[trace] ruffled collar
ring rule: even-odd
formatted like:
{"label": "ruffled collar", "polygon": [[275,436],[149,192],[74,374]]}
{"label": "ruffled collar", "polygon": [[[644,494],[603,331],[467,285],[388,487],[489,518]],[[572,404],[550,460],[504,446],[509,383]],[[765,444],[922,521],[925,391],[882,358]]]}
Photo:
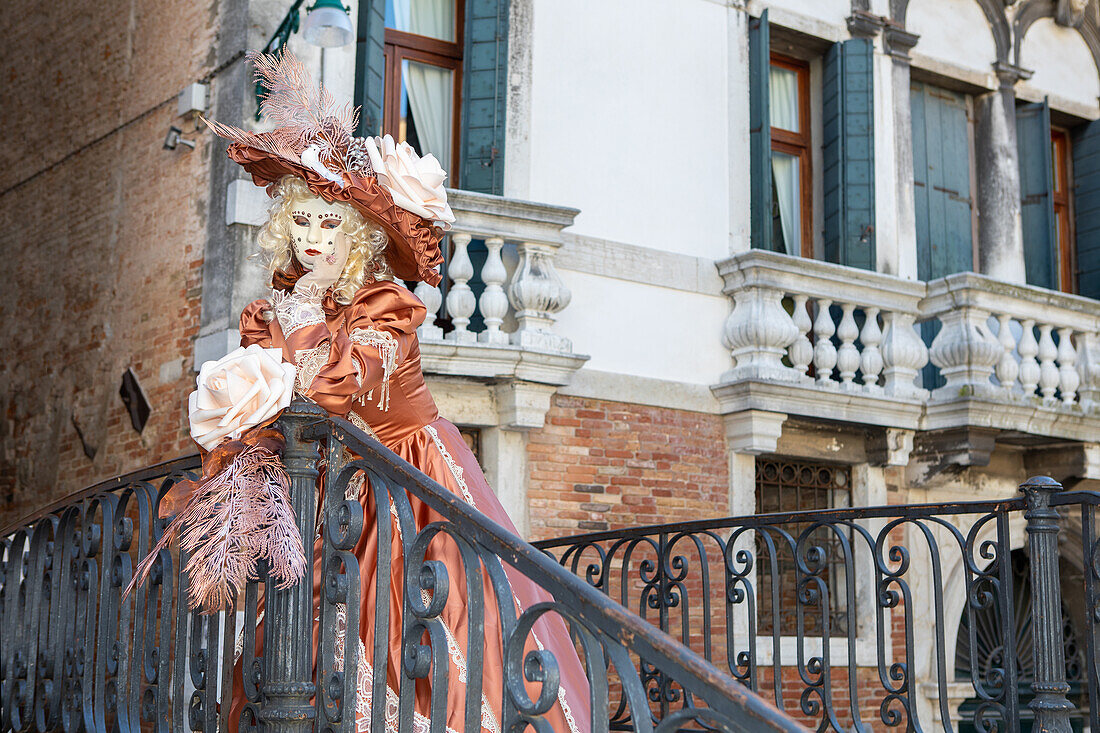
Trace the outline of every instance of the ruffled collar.
{"label": "ruffled collar", "polygon": [[[291,264],[286,271],[278,270],[273,271],[271,285],[274,290],[288,293],[292,292],[297,282],[308,271],[293,257]],[[346,305],[339,302],[335,298],[334,286],[330,286],[323,296],[321,304],[326,314],[333,315]]]}

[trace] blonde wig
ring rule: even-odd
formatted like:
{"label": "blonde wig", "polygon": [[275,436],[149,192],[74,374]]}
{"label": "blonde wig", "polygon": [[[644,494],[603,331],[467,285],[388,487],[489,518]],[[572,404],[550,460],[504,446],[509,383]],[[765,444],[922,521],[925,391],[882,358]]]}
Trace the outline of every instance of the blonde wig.
{"label": "blonde wig", "polygon": [[[339,229],[348,237],[350,245],[348,259],[343,271],[334,288],[334,298],[342,304],[350,303],[354,294],[369,280],[392,279],[392,274],[383,254],[388,241],[386,234],[380,227],[349,205],[339,202],[329,202],[345,217]],[[269,218],[258,233],[259,256],[270,271],[287,271],[294,257],[291,240],[292,210],[300,203],[315,196],[301,178],[287,174],[274,185],[275,200],[269,211]]]}

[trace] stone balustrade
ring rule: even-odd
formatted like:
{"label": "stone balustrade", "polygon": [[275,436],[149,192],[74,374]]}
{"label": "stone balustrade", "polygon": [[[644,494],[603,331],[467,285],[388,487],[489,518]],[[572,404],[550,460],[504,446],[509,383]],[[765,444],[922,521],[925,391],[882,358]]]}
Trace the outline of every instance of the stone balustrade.
{"label": "stone balustrade", "polygon": [[930,347],[931,362],[937,366],[946,383],[933,391],[932,400],[951,400],[966,395],[1013,404],[1035,404],[1087,411],[1100,406],[1100,302],[1038,288],[1007,284],[975,273],[959,273],[927,283],[927,295],[920,305],[921,318],[939,320],[940,328]]}
{"label": "stone balustrade", "polygon": [[[571,294],[554,269],[554,257],[562,242],[561,230],[571,224],[578,210],[456,190],[447,193],[457,219],[449,236],[451,252],[445,267],[445,289],[419,283],[414,292],[428,307],[428,316],[418,335],[422,342],[440,342],[471,345],[506,346],[557,353],[570,353],[573,348],[569,339],[553,332],[554,316],[568,305]],[[469,249],[473,240],[483,241],[487,253],[479,272],[475,272]],[[444,313],[450,319],[451,330],[445,333],[436,320]],[[476,279],[484,286],[480,295],[476,297],[470,283]],[[482,324],[476,332],[470,327],[476,313]]]}
{"label": "stone balustrade", "polygon": [[725,282],[724,292],[734,300],[734,307],[725,325],[724,337],[734,365],[723,377],[724,383],[747,379],[774,380],[814,386],[823,390],[920,399],[927,395],[917,382],[919,371],[927,362],[928,352],[914,327],[925,284],[823,262],[754,250],[719,263],[719,270]]}
{"label": "stone balustrade", "polygon": [[[972,273],[960,273],[926,283],[755,249],[717,263],[733,307],[722,332],[733,363],[713,390],[727,419],[727,432],[752,450],[767,452],[788,416],[879,426],[896,431],[938,433],[966,448],[966,461],[987,460],[995,440],[1034,442],[1037,438],[1095,443],[1100,425],[1100,301],[1004,282]],[[749,435],[769,434],[767,442]]]}

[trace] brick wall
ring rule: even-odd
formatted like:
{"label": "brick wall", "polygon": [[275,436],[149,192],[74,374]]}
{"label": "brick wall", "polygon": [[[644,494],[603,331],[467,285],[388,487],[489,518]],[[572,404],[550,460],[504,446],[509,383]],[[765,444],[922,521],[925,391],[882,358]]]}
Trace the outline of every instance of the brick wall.
{"label": "brick wall", "polygon": [[[0,127],[8,143],[0,146],[0,247],[4,257],[6,283],[0,309],[8,355],[0,363],[0,523],[16,518],[93,481],[195,450],[186,435],[185,397],[191,388],[190,349],[197,331],[211,140],[176,116],[176,93],[211,70],[218,3],[174,0],[151,3],[80,0],[52,4],[18,0],[4,12],[6,52],[0,68],[7,102],[0,106]],[[133,367],[153,408],[143,435],[134,431],[118,393],[125,368]],[[166,151],[160,147],[170,124],[187,128],[187,136],[201,140],[197,150]]]}
{"label": "brick wall", "polygon": [[618,527],[683,521],[728,515],[728,470],[721,417],[686,411],[556,395],[546,418],[545,428],[530,435],[528,453],[530,480],[528,491],[531,537],[538,539]]}

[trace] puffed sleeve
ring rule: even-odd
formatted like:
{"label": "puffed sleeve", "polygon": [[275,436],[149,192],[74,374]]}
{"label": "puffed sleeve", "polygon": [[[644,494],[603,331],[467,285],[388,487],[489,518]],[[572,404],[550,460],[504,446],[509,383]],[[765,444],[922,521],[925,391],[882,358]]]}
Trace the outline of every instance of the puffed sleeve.
{"label": "puffed sleeve", "polygon": [[416,329],[424,320],[427,308],[404,287],[388,281],[380,281],[361,288],[343,312],[344,317],[337,330],[330,333],[323,319],[317,324],[309,314],[292,317],[288,328],[278,305],[276,309],[287,346],[298,369],[299,390],[334,415],[346,415],[356,399],[377,399],[379,408],[386,409],[388,405],[389,379],[396,367],[408,356],[416,338]]}
{"label": "puffed sleeve", "polygon": [[246,347],[253,344],[258,344],[265,348],[270,348],[272,344],[269,319],[265,319],[262,314],[266,311],[270,311],[271,305],[267,300],[261,299],[249,304],[242,312],[239,327],[241,346]]}

